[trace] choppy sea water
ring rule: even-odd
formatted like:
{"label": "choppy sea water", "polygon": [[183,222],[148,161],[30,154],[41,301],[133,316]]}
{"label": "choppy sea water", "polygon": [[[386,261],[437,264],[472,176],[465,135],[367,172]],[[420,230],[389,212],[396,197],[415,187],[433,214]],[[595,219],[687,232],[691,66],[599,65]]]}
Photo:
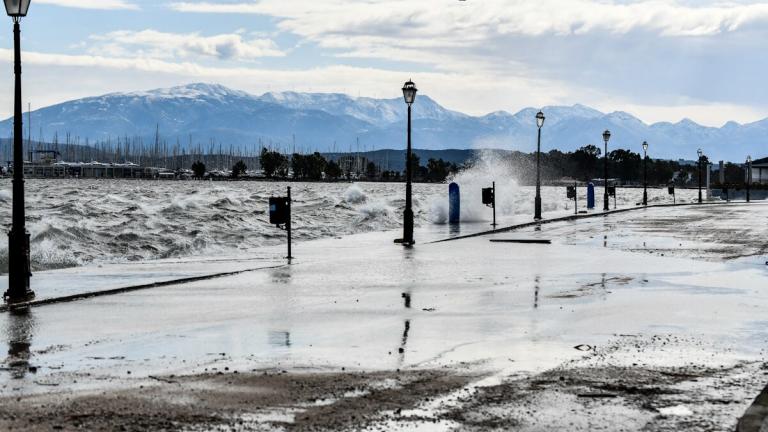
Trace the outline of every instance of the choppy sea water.
{"label": "choppy sea water", "polygon": [[[401,226],[405,186],[401,183],[314,183],[100,180],[71,179],[55,180],[26,180],[27,210],[27,227],[31,235],[32,262],[33,270],[81,266],[89,263],[131,261],[197,255],[229,254],[284,242],[285,233],[268,224],[268,197],[284,195],[286,186],[292,186],[294,239],[299,241],[364,232],[392,230]],[[417,226],[446,223],[447,217],[447,184],[414,184],[414,208]],[[490,221],[492,212],[480,203],[480,189],[491,185],[487,171],[460,174],[456,179],[462,189],[462,220],[466,222]],[[518,214],[532,213],[534,188],[518,187],[514,181],[499,175],[497,182],[497,216],[501,219]],[[542,192],[545,212],[562,212],[573,207],[573,202],[565,198],[565,188],[545,187]],[[11,220],[11,183],[9,179],[0,179],[0,224],[8,230]],[[642,189],[623,189],[619,194],[618,207],[634,205],[641,199]],[[0,234],[0,272],[7,273],[7,236]],[[650,201],[670,201],[664,189],[650,192]],[[678,201],[693,200],[694,191],[679,191]],[[584,205],[585,191],[581,189],[580,206]]]}

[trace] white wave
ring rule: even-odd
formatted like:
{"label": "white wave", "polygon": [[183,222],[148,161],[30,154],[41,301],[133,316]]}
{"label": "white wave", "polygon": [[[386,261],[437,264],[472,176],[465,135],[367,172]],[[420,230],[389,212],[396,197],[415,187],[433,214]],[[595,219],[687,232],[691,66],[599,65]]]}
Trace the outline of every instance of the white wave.
{"label": "white wave", "polygon": [[367,195],[357,184],[353,184],[348,187],[344,193],[344,201],[350,204],[357,204],[365,202],[367,199]]}
{"label": "white wave", "polygon": [[[448,183],[453,182],[459,185],[460,195],[460,222],[473,222],[490,221],[492,217],[492,209],[482,204],[482,189],[491,187],[495,181],[496,189],[496,201],[497,217],[514,215],[522,212],[523,202],[515,174],[508,163],[489,152],[484,152],[470,167],[461,171],[447,180]],[[430,219],[435,224],[446,223],[448,216],[448,188],[444,187],[444,195],[434,198],[431,204]]]}

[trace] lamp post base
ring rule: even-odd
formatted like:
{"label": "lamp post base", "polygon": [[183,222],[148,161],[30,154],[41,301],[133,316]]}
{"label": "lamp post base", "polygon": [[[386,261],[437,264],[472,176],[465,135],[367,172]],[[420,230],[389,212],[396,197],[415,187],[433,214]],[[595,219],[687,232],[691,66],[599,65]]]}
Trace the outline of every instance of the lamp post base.
{"label": "lamp post base", "polygon": [[604,211],[608,211],[610,210],[609,205],[609,197],[606,193],[606,195],[604,195]]}
{"label": "lamp post base", "polygon": [[8,258],[9,278],[8,290],[3,295],[4,300],[8,303],[20,303],[32,300],[35,296],[34,292],[30,289],[30,252],[29,241],[30,237],[29,233],[12,229],[9,233],[9,254]]}
{"label": "lamp post base", "polygon": [[646,206],[647,206],[647,191],[644,190],[643,197],[643,205]]}
{"label": "lamp post base", "polygon": [[412,210],[407,208],[404,212],[404,229],[403,238],[395,240],[395,243],[402,244],[408,246],[415,244],[413,236],[414,218]]}
{"label": "lamp post base", "polygon": [[541,212],[541,204],[542,206],[541,197],[536,195],[535,200],[535,211],[534,220],[538,221],[542,219]]}

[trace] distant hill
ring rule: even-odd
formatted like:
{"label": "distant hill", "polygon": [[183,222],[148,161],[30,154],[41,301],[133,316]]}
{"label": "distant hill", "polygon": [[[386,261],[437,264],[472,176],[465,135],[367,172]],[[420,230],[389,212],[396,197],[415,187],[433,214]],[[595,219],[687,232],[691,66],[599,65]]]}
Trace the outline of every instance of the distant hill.
{"label": "distant hill", "polygon": [[[111,139],[118,137],[140,137],[147,142],[153,142],[157,127],[161,138],[170,144],[210,146],[213,139],[217,145],[254,148],[260,145],[278,147],[291,152],[295,136],[297,151],[341,152],[360,150],[405,148],[406,107],[401,98],[389,99],[357,98],[339,94],[280,92],[258,96],[219,85],[199,83],[165,89],[127,93],[116,93],[70,101],[31,112],[33,139],[37,140],[41,127],[45,140],[51,140],[56,132],[61,142],[66,134],[80,142]],[[696,150],[701,147],[712,160],[724,159],[740,162],[749,154],[758,159],[768,153],[768,119],[748,124],[729,122],[720,128],[705,127],[687,119],[674,124],[665,122],[648,125],[626,112],[604,113],[582,105],[543,107],[547,118],[543,131],[542,150],[571,151],[589,143],[602,147],[601,133],[608,128],[613,133],[609,148],[628,148],[639,153],[643,140],[649,141],[651,158],[695,159]],[[527,108],[513,114],[501,111],[481,116],[472,116],[446,109],[426,95],[419,95],[413,107],[413,141],[415,147],[427,150],[497,148],[530,152],[536,148],[535,108]],[[0,136],[11,136],[12,118],[0,122]]]}

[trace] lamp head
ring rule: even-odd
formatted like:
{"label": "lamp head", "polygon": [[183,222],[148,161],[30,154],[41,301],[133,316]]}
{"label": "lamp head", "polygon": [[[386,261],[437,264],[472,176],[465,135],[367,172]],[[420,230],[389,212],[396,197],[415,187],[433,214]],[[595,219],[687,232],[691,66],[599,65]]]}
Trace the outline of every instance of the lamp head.
{"label": "lamp head", "polygon": [[536,115],[536,120],[538,128],[541,128],[543,125],[545,121],[545,117],[542,111],[539,111]]}
{"label": "lamp head", "polygon": [[647,152],[648,146],[649,146],[647,142],[648,141],[644,141],[642,145],[643,149],[643,150]]}
{"label": "lamp head", "polygon": [[751,163],[752,161],[751,155],[748,155],[747,158],[747,163]]}
{"label": "lamp head", "polygon": [[404,84],[402,89],[404,97],[406,104],[410,105],[414,103],[417,91],[418,91],[414,83],[410,80]]}
{"label": "lamp head", "polygon": [[700,149],[697,150],[697,154],[699,158],[700,160],[703,154],[703,151]]}
{"label": "lamp head", "polygon": [[603,134],[603,139],[606,144],[607,144],[610,139],[611,135],[611,134],[609,130],[605,130]]}
{"label": "lamp head", "polygon": [[15,18],[18,18],[26,16],[30,5],[30,0],[4,0],[6,9],[8,16]]}

